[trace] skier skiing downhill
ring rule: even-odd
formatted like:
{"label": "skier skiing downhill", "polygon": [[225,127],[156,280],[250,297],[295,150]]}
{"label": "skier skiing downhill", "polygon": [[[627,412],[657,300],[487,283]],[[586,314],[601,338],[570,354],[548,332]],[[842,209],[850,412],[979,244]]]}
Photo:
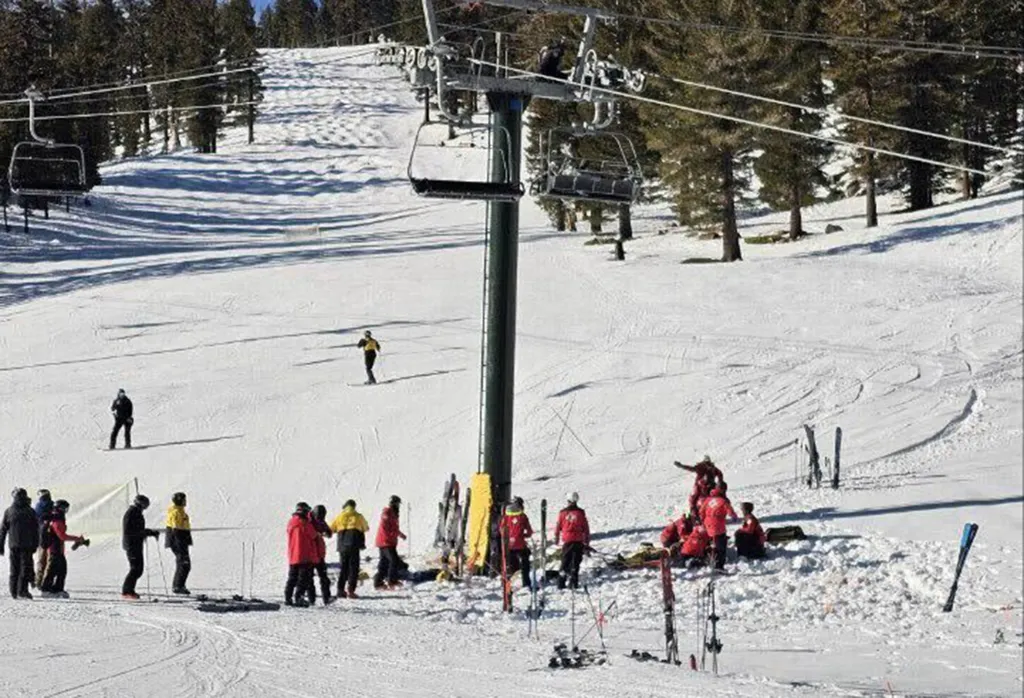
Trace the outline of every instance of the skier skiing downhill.
{"label": "skier skiing downhill", "polygon": [[524,509],[524,500],[520,497],[515,497],[507,508],[499,526],[499,530],[503,535],[507,531],[508,548],[506,552],[506,567],[509,577],[518,569],[521,573],[523,588],[531,589],[530,575],[531,569],[531,553],[528,541],[532,536],[534,532]]}
{"label": "skier skiing downhill", "polygon": [[42,587],[48,561],[48,548],[44,540],[47,535],[47,528],[54,504],[50,492],[46,489],[39,489],[37,493],[37,499],[34,509],[39,522],[40,536],[40,544],[34,584],[37,589]]}
{"label": "skier skiing downhill", "polygon": [[400,513],[401,500],[399,496],[392,495],[387,506],[382,511],[375,540],[375,544],[379,551],[379,559],[377,571],[374,577],[374,588],[378,590],[392,590],[402,586],[397,577],[401,564],[401,560],[397,552],[398,539],[405,540],[406,536],[400,529],[399,517]]}
{"label": "skier skiing downhill", "polygon": [[122,598],[138,601],[139,597],[136,592],[136,584],[144,572],[144,549],[146,538],[150,537],[159,538],[159,531],[147,529],[144,512],[150,506],[150,499],[144,495],[138,494],[125,513],[122,520],[122,547],[125,552],[129,566],[129,570],[122,585]]}
{"label": "skier skiing downhill", "polygon": [[704,503],[700,512],[702,521],[707,532],[713,543],[712,555],[715,569],[719,570],[724,569],[728,540],[726,524],[727,515],[736,521],[737,516],[731,504],[722,491],[716,488],[711,492],[710,496]]}
{"label": "skier skiing downhill", "polygon": [[4,512],[0,530],[0,555],[4,554],[5,543],[9,541],[9,566],[10,570],[9,587],[11,597],[15,599],[31,599],[32,595],[28,591],[29,584],[33,577],[33,556],[39,544],[39,523],[25,489],[17,488],[12,493],[12,505]]}
{"label": "skier skiing downhill", "polygon": [[165,535],[165,546],[173,552],[176,563],[172,586],[173,593],[181,595],[190,595],[186,585],[191,568],[191,562],[189,549],[193,544],[191,532],[190,519],[185,509],[187,502],[186,493],[178,492],[172,496],[171,504],[167,511]]}
{"label": "skier skiing downhill", "polygon": [[[319,580],[322,599],[325,606],[333,602],[330,592],[331,586],[327,571],[325,538],[331,538],[333,533],[326,521],[327,511],[325,505],[319,504],[314,507],[311,517],[311,521],[317,533],[316,544],[316,558],[314,564],[314,571]],[[309,587],[308,596],[311,605],[315,605],[316,597],[315,584],[311,583]]]}
{"label": "skier skiing downhill", "polygon": [[558,589],[563,589],[568,585],[572,589],[578,588],[580,567],[584,554],[589,551],[590,535],[589,524],[585,511],[578,506],[579,493],[573,492],[567,495],[567,506],[561,510],[558,517],[554,534],[554,544],[563,543],[561,569],[558,584]]}
{"label": "skier skiing downhill", "polygon": [[287,525],[288,553],[289,570],[285,590],[285,605],[304,607],[309,605],[306,599],[313,584],[313,572],[317,554],[317,541],[320,537],[310,519],[311,507],[305,502],[299,502]]}
{"label": "skier skiing downhill", "polygon": [[362,339],[358,342],[357,347],[363,350],[365,368],[367,376],[366,384],[376,384],[376,379],[373,372],[373,368],[377,355],[381,350],[381,346],[379,342],[373,338],[370,330],[366,330]]}
{"label": "skier skiing downhill", "polygon": [[131,431],[133,423],[133,405],[131,400],[127,396],[123,388],[118,390],[117,396],[112,404],[111,409],[115,422],[110,437],[109,449],[114,450],[116,446],[116,442],[118,434],[122,427],[124,428],[125,449],[131,449]]}
{"label": "skier skiing downhill", "polygon": [[83,536],[72,535],[67,533],[66,520],[66,514],[70,507],[69,503],[65,500],[58,500],[54,503],[52,512],[47,525],[48,531],[48,561],[43,580],[39,587],[43,595],[64,598],[68,597],[65,588],[67,569],[65,549],[65,544],[68,540],[73,542],[73,551],[81,545],[89,546],[89,540]]}
{"label": "skier skiing downhill", "polygon": [[346,501],[341,512],[331,523],[331,529],[338,535],[337,546],[340,558],[340,571],[338,581],[337,594],[339,598],[357,598],[356,589],[358,581],[360,562],[360,553],[365,547],[365,535],[369,528],[367,521],[356,509],[356,502],[350,499]]}
{"label": "skier skiing downhill", "polygon": [[743,502],[740,507],[744,518],[742,526],[734,534],[736,548],[739,556],[753,559],[765,557],[765,544],[767,537],[758,520],[753,513],[754,505],[750,502]]}

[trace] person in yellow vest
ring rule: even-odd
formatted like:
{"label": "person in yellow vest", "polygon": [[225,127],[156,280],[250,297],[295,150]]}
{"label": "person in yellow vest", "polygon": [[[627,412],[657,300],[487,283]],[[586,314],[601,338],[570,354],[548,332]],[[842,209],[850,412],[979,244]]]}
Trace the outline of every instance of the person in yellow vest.
{"label": "person in yellow vest", "polygon": [[187,501],[185,493],[177,492],[172,497],[172,503],[167,512],[166,525],[165,546],[171,550],[175,557],[176,565],[172,588],[173,594],[189,595],[190,591],[185,587],[191,568],[191,563],[189,549],[193,544],[189,516],[185,509]]}
{"label": "person in yellow vest", "polygon": [[338,580],[337,598],[357,598],[355,591],[359,574],[360,553],[365,547],[365,535],[369,528],[366,520],[363,515],[356,511],[356,502],[350,499],[346,501],[341,512],[332,522],[329,528],[337,534],[337,548],[340,555],[341,568]]}
{"label": "person in yellow vest", "polygon": [[376,359],[377,355],[381,350],[381,346],[379,342],[372,337],[371,331],[366,330],[363,337],[358,343],[358,348],[362,349],[364,353],[365,368],[367,376],[367,384],[375,384],[376,380],[372,369]]}

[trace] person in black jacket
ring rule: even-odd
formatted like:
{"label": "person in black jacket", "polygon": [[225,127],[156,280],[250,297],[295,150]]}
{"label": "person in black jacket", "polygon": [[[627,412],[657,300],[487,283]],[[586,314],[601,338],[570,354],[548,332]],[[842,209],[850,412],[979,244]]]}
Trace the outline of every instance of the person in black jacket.
{"label": "person in black jacket", "polygon": [[18,487],[12,493],[13,503],[4,513],[0,530],[0,555],[4,555],[4,546],[9,537],[10,547],[10,565],[9,588],[12,599],[31,599],[32,595],[28,591],[29,583],[33,578],[33,556],[39,544],[39,522],[26,491]]}
{"label": "person in black jacket", "polygon": [[49,560],[49,522],[55,506],[50,493],[47,489],[39,489],[37,493],[37,498],[34,508],[39,524],[40,533],[39,550],[34,584],[37,589],[42,588]]}
{"label": "person in black jacket", "polygon": [[122,427],[124,426],[125,448],[131,449],[131,430],[133,423],[133,405],[131,400],[127,396],[123,388],[118,391],[117,396],[112,404],[111,409],[115,422],[110,437],[109,450],[115,449],[117,436]]}
{"label": "person in black jacket", "polygon": [[125,512],[122,522],[122,547],[126,553],[129,566],[129,571],[125,578],[122,588],[122,596],[127,599],[138,600],[135,588],[137,582],[144,572],[144,549],[146,537],[158,537],[160,532],[146,528],[144,512],[149,506],[150,500],[145,495],[139,494]]}
{"label": "person in black jacket", "polygon": [[538,68],[537,72],[542,75],[562,79],[566,79],[569,75],[561,70],[560,66],[568,45],[567,40],[563,37],[559,41],[553,42],[541,50],[539,57]]}

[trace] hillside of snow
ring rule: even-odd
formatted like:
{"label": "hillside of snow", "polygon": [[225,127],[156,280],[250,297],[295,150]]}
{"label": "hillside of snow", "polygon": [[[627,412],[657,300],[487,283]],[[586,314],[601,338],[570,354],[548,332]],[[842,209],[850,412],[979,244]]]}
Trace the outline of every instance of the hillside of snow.
{"label": "hillside of snow", "polygon": [[[183,152],[108,164],[91,204],[0,236],[0,482],[71,499],[70,530],[91,535],[93,546],[69,554],[68,600],[0,601],[0,696],[453,696],[1020,696],[1024,511],[1023,198],[1015,191],[910,214],[888,199],[880,227],[866,231],[858,199],[808,209],[804,226],[815,233],[836,222],[845,230],[779,246],[745,245],[743,264],[682,264],[686,259],[719,256],[720,243],[668,233],[660,209],[639,211],[626,262],[613,262],[606,246],[584,246],[589,234],[556,234],[533,202],[523,201],[519,273],[514,486],[536,523],[541,497],[557,510],[566,492],[578,490],[596,536],[585,576],[595,603],[615,604],[605,629],[610,664],[574,672],[546,670],[553,643],[569,640],[571,595],[552,590],[538,640],[528,638],[522,591],[511,616],[502,615],[499,584],[480,578],[466,585],[425,584],[323,607],[215,617],[172,603],[123,603],[117,595],[126,567],[113,518],[76,521],[75,495],[137,480],[153,501],[148,523],[159,528],[172,491],[185,490],[194,527],[192,590],[222,596],[240,591],[280,601],[286,572],[284,527],[296,501],[325,504],[332,518],[347,498],[355,498],[373,527],[390,494],[402,495],[413,567],[431,566],[433,529],[444,477],[454,471],[465,483],[477,465],[485,205],[417,200],[404,176],[422,108],[394,68],[378,67],[365,48],[269,51],[265,101],[252,146],[241,129],[228,131],[217,156]],[[693,478],[671,466],[705,454],[725,469],[733,502],[753,501],[764,526],[799,525],[810,535],[717,582],[722,676],[626,659],[631,649],[663,653],[661,587],[655,573],[602,571],[602,556],[632,551],[684,510]],[[811,490],[794,479],[794,445],[805,423],[816,426],[822,453],[831,455],[833,429],[844,431],[842,488]],[[681,652],[698,654],[696,599],[707,573],[676,572]],[[121,386],[135,402],[134,450],[106,451],[110,403]],[[952,614],[942,613],[965,521],[980,526]],[[173,559],[161,545],[150,545],[144,596],[163,598]],[[356,341],[368,327],[383,344],[377,386],[366,387]],[[472,150],[435,148],[449,172],[472,177]],[[785,213],[744,220],[744,235],[783,229]],[[593,622],[583,596],[576,598],[578,632]],[[252,578],[241,550],[256,549]]]}

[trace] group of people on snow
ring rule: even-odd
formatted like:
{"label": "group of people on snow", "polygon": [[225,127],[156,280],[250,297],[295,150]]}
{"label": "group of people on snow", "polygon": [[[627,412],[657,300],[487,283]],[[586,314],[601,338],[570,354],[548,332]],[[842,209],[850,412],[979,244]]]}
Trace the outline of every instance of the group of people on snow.
{"label": "group of people on snow", "polygon": [[[722,472],[707,456],[695,465],[687,465],[676,461],[675,466],[695,473],[695,482],[688,500],[688,510],[678,519],[669,523],[661,532],[661,544],[674,559],[687,564],[701,564],[707,562],[716,569],[723,570],[727,557],[728,546],[727,519],[736,520],[738,517],[727,495],[728,487]],[[738,555],[743,557],[764,558],[766,535],[753,511],[754,507],[751,502],[743,502],[740,507],[743,514],[743,524],[735,533],[734,539]]]}
{"label": "group of people on snow", "polygon": [[[65,519],[71,504],[62,499],[53,501],[49,490],[40,489],[35,507],[25,489],[17,487],[12,493],[12,505],[5,510],[0,528],[0,555],[5,555],[5,544],[9,553],[9,592],[13,599],[33,599],[28,587],[33,586],[45,595],[66,596],[65,587],[67,568],[65,543],[71,542],[73,550],[91,543],[88,539],[68,533]],[[38,550],[38,560],[33,570],[33,559]]]}

